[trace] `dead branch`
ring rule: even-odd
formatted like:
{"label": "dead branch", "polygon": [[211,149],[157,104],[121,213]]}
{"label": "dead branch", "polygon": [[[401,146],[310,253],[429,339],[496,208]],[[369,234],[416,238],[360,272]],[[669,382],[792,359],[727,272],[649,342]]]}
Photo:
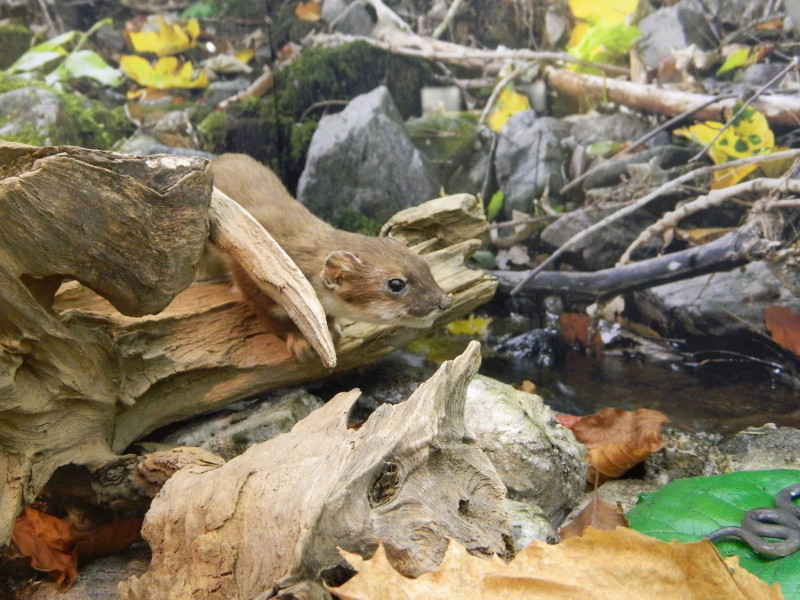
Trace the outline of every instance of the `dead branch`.
{"label": "dead branch", "polygon": [[[637,109],[675,116],[691,110],[709,101],[712,97],[705,95],[661,88],[654,85],[645,85],[614,79],[579,73],[565,69],[547,67],[544,71],[544,77],[547,84],[555,89],[572,96],[613,102]],[[765,115],[770,123],[797,127],[800,123],[800,98],[796,95],[775,95],[761,96],[754,103],[754,107]],[[698,110],[694,115],[697,120],[711,120],[724,122],[732,111],[736,101],[735,99],[724,99]]]}
{"label": "dead branch", "polygon": [[[528,281],[541,273],[557,259],[589,236],[613,222],[640,209],[669,191],[678,189],[680,185],[693,179],[707,175],[721,169],[736,168],[740,166],[764,162],[764,155],[740,159],[717,165],[712,165],[694,170],[664,184],[635,202],[611,214],[600,221],[578,233],[564,243],[546,259],[536,267],[528,272],[511,292],[512,295],[516,294]],[[789,150],[768,155],[770,160],[794,159],[800,156],[800,150]]]}
{"label": "dead branch", "polygon": [[783,187],[783,191],[789,191],[795,193],[800,193],[800,181],[764,178],[759,178],[734,185],[729,187],[711,191],[707,194],[683,205],[676,209],[665,214],[656,222],[645,229],[629,246],[617,262],[617,267],[629,262],[631,256],[636,249],[666,230],[676,227],[680,221],[692,215],[712,207],[720,206],[729,199],[746,194],[771,192]]}
{"label": "dead branch", "polygon": [[539,273],[535,279],[527,280],[524,272],[494,271],[500,282],[500,287],[506,291],[517,290],[525,295],[540,294],[564,294],[574,298],[599,301],[624,293],[648,288],[713,272],[728,271],[749,262],[762,259],[775,247],[776,243],[766,240],[752,228],[747,227],[730,233],[708,244],[627,265],[591,272],[574,272],[546,271]]}

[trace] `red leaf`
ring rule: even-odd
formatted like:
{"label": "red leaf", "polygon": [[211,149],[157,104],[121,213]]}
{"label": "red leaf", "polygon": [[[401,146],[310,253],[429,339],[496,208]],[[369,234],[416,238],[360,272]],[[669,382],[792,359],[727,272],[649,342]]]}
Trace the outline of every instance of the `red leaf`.
{"label": "red leaf", "polygon": [[783,348],[791,352],[797,356],[800,356],[800,316],[792,308],[775,305],[769,305],[764,310],[764,320],[766,328],[769,332],[775,342]]}

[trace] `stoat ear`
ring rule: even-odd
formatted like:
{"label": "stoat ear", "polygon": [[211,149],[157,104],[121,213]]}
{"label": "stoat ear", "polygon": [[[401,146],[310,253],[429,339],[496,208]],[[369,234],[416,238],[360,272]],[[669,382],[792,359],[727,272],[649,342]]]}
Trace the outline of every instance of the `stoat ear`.
{"label": "stoat ear", "polygon": [[334,289],[339,286],[348,273],[354,270],[362,264],[360,259],[353,253],[344,251],[336,251],[329,254],[326,258],[320,277],[324,284],[329,289]]}

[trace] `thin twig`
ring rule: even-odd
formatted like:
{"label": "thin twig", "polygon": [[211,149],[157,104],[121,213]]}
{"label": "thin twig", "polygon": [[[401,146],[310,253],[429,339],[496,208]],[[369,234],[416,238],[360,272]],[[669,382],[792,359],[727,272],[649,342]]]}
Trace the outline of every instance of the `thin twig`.
{"label": "thin twig", "polygon": [[493,90],[480,116],[477,126],[478,130],[483,126],[500,93],[510,82],[526,73],[528,73],[534,65],[529,65],[529,66],[518,69],[503,77],[497,84]]}
{"label": "thin twig", "polygon": [[754,93],[720,129],[714,138],[697,154],[691,158],[688,162],[694,162],[701,158],[716,142],[727,128],[733,125],[746,109],[774,83],[791,71],[796,69],[800,63],[800,57],[794,57],[792,61],[779,73],[771,79]]}
{"label": "thin twig", "polygon": [[[525,284],[557,259],[584,239],[613,222],[636,211],[662,195],[665,192],[678,187],[683,183],[697,177],[711,173],[717,170],[756,163],[764,160],[765,156],[757,156],[744,158],[718,165],[707,166],[694,170],[664,184],[634,203],[614,213],[575,235],[562,245],[540,264],[529,272],[521,282],[515,286],[511,293],[513,295],[519,292]],[[770,154],[768,159],[794,159],[800,156],[800,150],[789,150]]]}
{"label": "thin twig", "polygon": [[674,117],[636,140],[622,152],[612,157],[610,160],[594,166],[562,187],[559,191],[560,196],[565,194],[594,174],[604,169],[611,163],[624,157],[628,156],[636,149],[644,144],[657,134],[668,129],[690,117],[697,112],[710,105],[722,100],[733,97],[733,95],[726,95],[713,97],[697,106]]}
{"label": "thin twig", "polygon": [[440,38],[449,25],[452,21],[464,0],[453,0],[443,20],[434,30],[431,36],[436,39]]}

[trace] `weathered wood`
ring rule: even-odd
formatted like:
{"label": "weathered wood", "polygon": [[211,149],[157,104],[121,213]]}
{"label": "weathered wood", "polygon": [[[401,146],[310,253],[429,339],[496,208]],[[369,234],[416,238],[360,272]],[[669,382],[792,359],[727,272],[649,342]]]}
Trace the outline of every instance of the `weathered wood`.
{"label": "weathered wood", "polygon": [[[212,387],[226,380],[213,360],[216,340],[211,339],[205,348],[181,346],[181,334],[169,342],[160,339],[170,318],[135,318],[160,311],[194,280],[196,266],[210,238],[235,248],[243,262],[253,265],[253,276],[292,316],[329,365],[335,360],[324,314],[306,279],[270,236],[234,203],[212,196],[211,176],[206,160],[168,156],[137,157],[71,147],[43,148],[0,142],[0,221],[4,226],[0,244],[0,476],[8,483],[0,488],[0,544],[8,540],[12,522],[23,502],[31,502],[57,467],[69,463],[95,467],[115,458],[114,442],[117,438],[118,416],[139,400],[137,392],[145,390],[157,399],[159,387],[168,394],[174,382],[138,379],[138,362],[159,361],[159,351],[187,355],[208,353],[211,372],[190,377]],[[65,285],[67,290],[79,289],[102,305],[106,315],[83,313],[83,319],[73,318],[54,307],[54,294],[65,277],[76,280]],[[108,328],[107,313],[134,323],[156,325],[146,333],[131,325],[122,341]],[[170,412],[174,419],[196,413],[177,402],[178,408]],[[224,384],[215,390],[224,397]],[[235,347],[241,339],[228,340]],[[147,428],[153,420],[143,419]]]}
{"label": "weathered wood", "polygon": [[727,271],[752,261],[763,259],[777,244],[763,237],[753,227],[746,227],[729,233],[713,242],[631,264],[590,272],[558,271],[541,271],[534,279],[527,279],[528,271],[495,271],[502,289],[509,292],[521,285],[518,292],[522,295],[544,294],[562,294],[574,298],[599,301],[620,294],[635,291],[714,272]]}
{"label": "weathered wood", "polygon": [[342,393],[298,423],[291,432],[255,446],[222,467],[198,473],[191,467],[178,471],[162,488],[146,517],[143,534],[154,552],[149,572],[119,584],[120,600],[249,599],[258,597],[319,598],[326,596],[320,578],[337,585],[349,571],[337,548],[370,556],[380,539],[396,569],[411,577],[434,569],[442,559],[450,536],[462,542],[470,552],[507,556],[511,529],[501,501],[506,490],[484,453],[464,441],[464,406],[467,387],[480,364],[480,345],[473,341],[461,357],[447,362],[403,404],[381,406],[358,431],[347,428],[348,414],[361,392]]}

